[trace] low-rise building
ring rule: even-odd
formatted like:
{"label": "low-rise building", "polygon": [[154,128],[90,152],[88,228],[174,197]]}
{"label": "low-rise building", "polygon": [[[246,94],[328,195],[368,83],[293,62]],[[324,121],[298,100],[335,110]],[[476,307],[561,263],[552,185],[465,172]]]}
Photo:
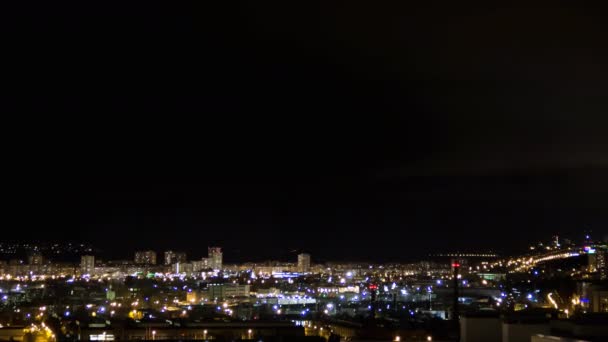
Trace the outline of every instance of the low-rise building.
{"label": "low-rise building", "polygon": [[208,284],[208,294],[209,298],[214,299],[222,299],[234,297],[248,297],[250,294],[250,285],[228,284]]}

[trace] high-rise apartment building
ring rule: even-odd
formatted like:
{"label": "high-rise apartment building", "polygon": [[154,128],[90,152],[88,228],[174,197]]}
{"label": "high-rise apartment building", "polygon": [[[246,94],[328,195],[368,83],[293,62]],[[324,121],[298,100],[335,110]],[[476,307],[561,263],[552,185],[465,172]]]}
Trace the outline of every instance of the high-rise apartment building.
{"label": "high-rise apartment building", "polygon": [[44,261],[44,258],[42,254],[40,253],[34,253],[28,256],[28,263],[31,265],[42,265]]}
{"label": "high-rise apartment building", "polygon": [[164,252],[164,265],[171,265],[177,263],[183,263],[187,262],[187,257],[186,253],[180,252],[175,252],[170,250]]}
{"label": "high-rise apartment building", "polygon": [[220,247],[208,247],[208,257],[209,267],[213,269],[214,270],[220,270],[222,269],[223,257],[222,251]]}
{"label": "high-rise apartment building", "polygon": [[95,257],[91,255],[82,255],[81,258],[80,268],[82,274],[90,274],[94,273],[95,265]]}
{"label": "high-rise apartment building", "polygon": [[302,253],[298,255],[298,272],[303,273],[311,272],[310,271],[311,258],[310,254],[304,253]]}
{"label": "high-rise apartment building", "polygon": [[608,260],[608,252],[604,247],[600,247],[596,249],[596,269],[599,274],[599,279],[604,280],[608,279],[608,270],[607,266]]}
{"label": "high-rise apartment building", "polygon": [[156,252],[152,251],[153,250],[149,250],[147,251],[137,251],[135,254],[135,258],[134,260],[136,264],[155,265],[156,263]]}

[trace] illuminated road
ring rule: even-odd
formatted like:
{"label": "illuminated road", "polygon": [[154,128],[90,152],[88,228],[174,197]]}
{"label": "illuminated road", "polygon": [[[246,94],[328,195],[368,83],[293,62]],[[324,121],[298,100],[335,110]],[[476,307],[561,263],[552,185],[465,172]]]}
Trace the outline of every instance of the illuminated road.
{"label": "illuminated road", "polygon": [[502,260],[493,265],[499,264],[500,266],[505,265],[509,270],[509,272],[526,272],[538,265],[547,262],[557,260],[561,260],[580,256],[581,255],[587,254],[594,249],[587,246],[583,246],[579,247],[574,247],[549,250],[540,254]]}

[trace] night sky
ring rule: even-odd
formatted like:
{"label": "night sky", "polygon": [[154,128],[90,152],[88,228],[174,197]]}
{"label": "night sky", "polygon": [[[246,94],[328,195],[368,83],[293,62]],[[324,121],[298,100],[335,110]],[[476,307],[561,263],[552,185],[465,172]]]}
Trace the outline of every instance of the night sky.
{"label": "night sky", "polygon": [[3,192],[2,239],[85,240],[101,247],[107,257],[130,257],[136,248],[187,250],[193,257],[205,256],[207,245],[223,245],[228,262],[277,258],[295,260],[296,251],[311,251],[314,260],[406,260],[437,252],[491,250],[510,253],[556,233],[579,236],[588,228],[598,237],[606,236],[608,220],[608,70],[607,23],[596,9],[560,0],[525,8],[464,8],[460,5],[424,7],[371,2],[298,5],[254,2],[230,6],[201,1],[194,4],[111,7],[78,4],[64,7],[52,3],[3,13],[3,53],[4,113],[11,113],[3,119]]}

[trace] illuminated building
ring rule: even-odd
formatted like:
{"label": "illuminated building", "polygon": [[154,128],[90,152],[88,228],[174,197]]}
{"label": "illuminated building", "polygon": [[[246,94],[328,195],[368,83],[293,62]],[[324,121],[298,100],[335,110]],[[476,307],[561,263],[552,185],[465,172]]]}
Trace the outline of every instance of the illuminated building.
{"label": "illuminated building", "polygon": [[187,258],[186,253],[180,252],[175,252],[170,250],[164,252],[164,265],[170,265],[180,262],[178,263],[183,263],[187,262]]}
{"label": "illuminated building", "polygon": [[298,255],[298,272],[302,273],[306,273],[310,272],[311,257],[310,254],[304,253],[302,253]]}
{"label": "illuminated building", "polygon": [[209,263],[209,258],[203,258],[200,260],[196,261],[192,261],[193,272],[197,272],[210,268]]}
{"label": "illuminated building", "polygon": [[44,261],[42,254],[38,253],[34,253],[28,256],[28,263],[31,265],[42,265]]}
{"label": "illuminated building", "polygon": [[156,252],[152,251],[153,250],[149,250],[147,251],[137,251],[135,254],[135,258],[134,260],[136,264],[156,265]]}
{"label": "illuminated building", "polygon": [[248,297],[250,294],[250,285],[245,285],[233,284],[227,283],[229,284],[208,284],[208,297],[212,299],[220,299],[232,297]]}
{"label": "illuminated building", "polygon": [[596,269],[599,274],[599,279],[604,280],[608,279],[608,271],[607,267],[608,257],[608,252],[605,247],[601,247],[596,249]]}
{"label": "illuminated building", "polygon": [[221,270],[222,268],[223,256],[222,251],[220,247],[208,247],[208,251],[209,267],[213,269],[214,270]]}
{"label": "illuminated building", "polygon": [[175,264],[175,252],[170,250],[164,252],[164,265],[172,265],[174,262]]}
{"label": "illuminated building", "polygon": [[193,272],[193,264],[191,263],[185,263],[177,262],[173,264],[173,273],[179,274],[184,273],[189,274]]}
{"label": "illuminated building", "polygon": [[95,257],[91,255],[84,255],[82,256],[81,257],[81,261],[80,266],[82,275],[83,274],[92,274],[94,273],[95,265]]}

